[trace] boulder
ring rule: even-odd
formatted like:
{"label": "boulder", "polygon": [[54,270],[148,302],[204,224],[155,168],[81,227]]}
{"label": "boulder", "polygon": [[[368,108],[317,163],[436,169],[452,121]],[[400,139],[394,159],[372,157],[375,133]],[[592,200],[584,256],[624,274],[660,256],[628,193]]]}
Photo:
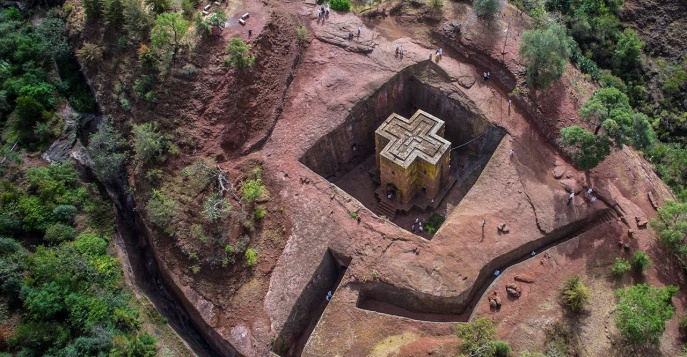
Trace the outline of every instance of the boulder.
{"label": "boulder", "polygon": [[565,172],[565,167],[563,166],[557,166],[553,169],[552,174],[555,179],[561,179],[563,176]]}
{"label": "boulder", "polygon": [[503,223],[498,225],[498,230],[504,233],[508,233],[509,232],[509,228],[508,228],[507,224]]}
{"label": "boulder", "polygon": [[639,228],[644,228],[647,226],[648,222],[645,218],[639,217],[635,217],[636,223]]}
{"label": "boulder", "polygon": [[526,283],[534,283],[535,281],[534,277],[532,277],[528,275],[522,274],[517,274],[519,275],[515,275],[514,279],[517,281],[523,282]]}
{"label": "boulder", "polygon": [[488,298],[489,304],[492,309],[498,309],[502,306],[501,299],[497,296],[497,292],[495,290],[493,293],[488,296]]}
{"label": "boulder", "polygon": [[506,291],[508,295],[513,297],[518,298],[521,296],[522,292],[521,290],[516,284],[512,283],[508,283],[507,285],[506,283]]}
{"label": "boulder", "polygon": [[653,208],[656,210],[658,209],[658,205],[652,193],[653,192],[648,192],[647,195],[650,202]]}

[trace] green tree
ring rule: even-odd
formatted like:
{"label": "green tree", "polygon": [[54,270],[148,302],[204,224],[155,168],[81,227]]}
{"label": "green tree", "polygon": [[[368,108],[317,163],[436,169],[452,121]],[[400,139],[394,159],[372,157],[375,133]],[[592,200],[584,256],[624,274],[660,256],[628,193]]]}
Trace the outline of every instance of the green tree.
{"label": "green tree", "polygon": [[102,0],[83,0],[83,6],[86,16],[87,20],[93,21],[99,18],[102,14],[103,2]]}
{"label": "green tree", "polygon": [[218,9],[218,10],[209,16],[207,20],[210,25],[218,27],[224,27],[225,23],[226,23],[227,19],[226,13],[222,9]]}
{"label": "green tree", "polygon": [[537,29],[525,31],[522,36],[522,40],[519,53],[525,64],[527,72],[527,81],[528,85],[534,88],[545,88],[561,78],[571,52],[569,47],[565,29],[561,24],[553,24],[544,29]]}
{"label": "green tree", "polygon": [[477,16],[482,17],[490,17],[496,14],[500,10],[501,4],[501,0],[473,0],[473,10]]}
{"label": "green tree", "polygon": [[629,262],[625,259],[617,256],[615,262],[611,270],[614,275],[619,277],[623,275],[623,274],[631,269],[631,266]]}
{"label": "green tree", "polygon": [[676,295],[679,289],[675,286],[670,286],[663,288],[650,287],[646,284],[639,284],[624,289],[620,289],[615,292],[619,299],[616,311],[616,325],[625,337],[634,343],[649,343],[658,344],[659,339],[665,329],[665,321],[669,320],[674,314],[674,309],[671,303],[671,298]]}
{"label": "green tree", "polygon": [[104,6],[104,15],[107,25],[112,29],[116,30],[120,30],[124,22],[124,5],[122,0],[106,0]]}
{"label": "green tree", "polygon": [[495,349],[493,343],[496,331],[492,321],[487,318],[479,318],[467,323],[458,325],[456,329],[457,336],[462,339],[461,350],[471,356],[478,357],[490,357],[495,355]]}
{"label": "green tree", "polygon": [[[122,176],[124,163],[128,157],[128,152],[124,151],[124,146],[126,142],[120,132],[115,129],[109,121],[104,121],[100,126],[98,131],[92,134],[89,138],[87,150],[93,162],[93,169],[97,177],[104,182],[113,182],[118,178]],[[146,145],[141,144],[141,158],[148,156]],[[143,140],[148,136],[142,133],[139,140]],[[155,147],[150,150],[155,151]]]}
{"label": "green tree", "polygon": [[656,230],[661,241],[668,246],[672,253],[676,255],[681,261],[683,265],[687,265],[687,243],[684,241],[687,236],[687,202],[677,202],[670,200],[666,200],[663,205],[658,211],[658,218],[651,221],[652,227]]}
{"label": "green tree", "polygon": [[193,16],[194,29],[196,34],[197,35],[203,38],[205,38],[209,36],[211,32],[210,28],[207,22],[200,13],[196,12]]}
{"label": "green tree", "polygon": [[[627,113],[632,111],[628,97],[617,89],[613,87],[608,87],[597,90],[589,100],[584,104],[579,113],[583,120],[592,122],[595,126],[594,134],[597,135],[602,127],[607,127],[611,128],[619,126],[615,118],[626,120],[628,115]],[[623,143],[622,138],[618,145]]]}
{"label": "green tree", "polygon": [[163,52],[167,56],[171,54],[172,62],[175,63],[178,53],[182,47],[186,45],[188,40],[188,30],[190,25],[189,21],[185,20],[180,13],[162,13],[156,18],[154,27],[151,32],[151,44],[156,48]]}
{"label": "green tree", "polygon": [[251,68],[255,61],[255,56],[249,54],[251,46],[239,38],[233,37],[230,41],[226,51],[230,54],[225,61],[233,67],[241,69],[246,69]]}
{"label": "green tree", "polygon": [[617,75],[622,75],[633,71],[641,64],[640,59],[641,51],[644,45],[636,31],[627,27],[619,36],[612,60],[614,71]]}
{"label": "green tree", "polygon": [[178,203],[172,198],[158,190],[153,190],[152,195],[147,204],[146,209],[151,221],[166,232],[171,234],[174,230],[173,223],[178,207]]}
{"label": "green tree", "polygon": [[20,96],[16,101],[15,113],[17,117],[17,120],[13,126],[23,137],[30,137],[35,124],[42,121],[43,116],[46,109],[39,101],[29,96]]}
{"label": "green tree", "polygon": [[598,136],[576,125],[561,129],[562,142],[571,152],[571,156],[580,170],[587,171],[595,167],[605,159],[610,153],[612,144],[609,138],[604,135]]}
{"label": "green tree", "polygon": [[655,169],[658,174],[665,183],[669,185],[678,196],[680,201],[687,201],[687,148],[677,143],[659,143],[651,150],[649,158]]}
{"label": "green tree", "polygon": [[584,284],[579,276],[575,275],[567,278],[564,283],[562,293],[562,298],[565,306],[572,312],[577,313],[583,310],[591,294],[589,288]]}
{"label": "green tree", "polygon": [[567,127],[561,130],[562,143],[572,151],[571,155],[580,169],[586,171],[594,167],[604,160],[610,154],[611,143],[620,148],[624,145],[629,145],[637,149],[646,149],[651,147],[655,141],[655,134],[647,117],[641,113],[634,112],[626,95],[614,87],[607,87],[597,90],[593,95],[584,105],[579,112],[582,119],[592,123],[595,128],[593,133],[578,126]]}
{"label": "green tree", "polygon": [[133,132],[134,136],[133,140],[134,144],[135,159],[141,164],[145,164],[154,159],[162,158],[167,146],[165,136],[159,132],[159,127],[157,122],[149,122],[133,126]]}
{"label": "green tree", "polygon": [[56,223],[51,225],[46,229],[44,239],[50,243],[56,244],[71,240],[76,234],[76,230],[72,227],[68,225],[60,223]]}
{"label": "green tree", "polygon": [[25,260],[28,253],[17,241],[12,238],[0,237],[0,290],[4,296],[7,296],[14,302],[19,296],[25,265]]}
{"label": "green tree", "polygon": [[124,7],[123,11],[124,19],[124,28],[131,37],[138,40],[144,38],[151,26],[151,19],[141,4],[140,0],[123,0]]}
{"label": "green tree", "polygon": [[652,263],[651,259],[647,253],[640,250],[636,250],[632,257],[632,267],[639,273],[643,273]]}

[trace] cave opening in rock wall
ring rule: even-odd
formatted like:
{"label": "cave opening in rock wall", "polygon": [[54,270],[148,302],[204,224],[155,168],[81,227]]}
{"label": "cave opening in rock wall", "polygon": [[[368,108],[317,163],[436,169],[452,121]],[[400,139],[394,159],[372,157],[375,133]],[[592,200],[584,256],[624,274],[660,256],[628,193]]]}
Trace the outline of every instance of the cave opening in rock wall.
{"label": "cave opening in rock wall", "polygon": [[[319,139],[299,160],[310,169],[338,186],[379,216],[384,216],[402,228],[428,239],[433,236],[432,228],[436,227],[462,199],[477,179],[503,137],[505,132],[488,121],[452,80],[437,65],[426,62],[404,69],[370,95],[355,105],[343,123]],[[442,176],[439,169],[440,187],[434,187],[430,184],[421,184],[401,194],[398,182],[383,179],[379,156],[379,129],[394,116],[410,120],[422,113],[443,123],[441,136],[448,142],[446,177]],[[412,180],[422,176],[431,176],[427,169],[416,169],[417,175]],[[398,171],[389,169],[389,175],[399,175]],[[424,223],[423,229],[419,230],[419,223]]]}

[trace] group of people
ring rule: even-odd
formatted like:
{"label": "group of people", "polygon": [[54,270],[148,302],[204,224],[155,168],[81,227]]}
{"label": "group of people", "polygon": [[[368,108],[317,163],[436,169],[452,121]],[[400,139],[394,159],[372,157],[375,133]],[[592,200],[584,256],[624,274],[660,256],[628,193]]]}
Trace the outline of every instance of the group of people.
{"label": "group of people", "polygon": [[329,3],[326,3],[326,5],[322,5],[318,8],[317,12],[318,18],[318,22],[321,20],[327,19],[329,17],[330,7]]}
{"label": "group of people", "polygon": [[483,72],[483,80],[485,80],[485,81],[489,79],[490,77],[490,72]]}
{"label": "group of people", "polygon": [[[421,233],[424,232],[423,221],[416,217],[414,225],[413,223],[410,230],[414,233],[419,232]],[[416,225],[417,227],[417,232],[416,229]]]}
{"label": "group of people", "polygon": [[438,48],[435,53],[430,52],[430,61],[431,61],[433,57],[435,61],[436,62],[438,63],[443,57],[443,50],[442,48]]}
{"label": "group of people", "polygon": [[402,45],[398,44],[396,44],[396,48],[395,51],[397,58],[400,54],[400,56],[403,56],[404,52],[404,49]]}
{"label": "group of people", "polygon": [[[588,200],[590,204],[595,202],[597,198],[596,196],[592,194],[593,192],[593,188],[589,187],[585,194],[586,199]],[[571,192],[567,201],[566,205],[570,205],[572,202],[575,196],[575,192]]]}

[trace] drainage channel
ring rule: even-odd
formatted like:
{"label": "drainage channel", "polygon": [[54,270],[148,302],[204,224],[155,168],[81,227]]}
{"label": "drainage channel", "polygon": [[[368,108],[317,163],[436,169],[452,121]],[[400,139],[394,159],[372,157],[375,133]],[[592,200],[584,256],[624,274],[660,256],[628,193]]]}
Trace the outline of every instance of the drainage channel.
{"label": "drainage channel", "polygon": [[304,348],[327,306],[329,292],[335,293],[346,271],[351,259],[340,255],[328,249],[324,255],[320,264],[294,305],[284,326],[279,336],[274,343],[273,352],[282,357],[297,357],[301,355]]}
{"label": "drainage channel", "polygon": [[484,266],[479,273],[474,286],[478,287],[470,292],[466,300],[458,298],[445,298],[397,287],[387,283],[367,283],[361,286],[360,292],[356,306],[360,309],[422,321],[437,322],[467,322],[477,304],[496,278],[493,273],[496,269],[503,271],[512,266],[532,258],[530,253],[543,251],[567,241],[604,223],[614,221],[615,217],[612,209],[606,209],[593,218],[572,223],[553,232],[537,240],[521,246],[506,254],[499,256]]}

